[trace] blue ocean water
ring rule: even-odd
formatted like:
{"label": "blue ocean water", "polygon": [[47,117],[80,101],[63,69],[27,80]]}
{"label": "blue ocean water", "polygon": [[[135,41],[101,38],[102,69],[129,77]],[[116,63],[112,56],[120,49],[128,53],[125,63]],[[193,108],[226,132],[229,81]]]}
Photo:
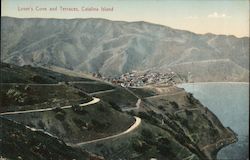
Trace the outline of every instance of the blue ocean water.
{"label": "blue ocean water", "polygon": [[226,147],[219,151],[217,158],[219,159],[240,160],[244,160],[249,159],[249,150],[248,152],[249,144],[249,83],[224,83],[220,82],[216,83],[190,83],[178,85],[180,87],[184,88],[187,92],[193,93],[194,97],[198,99],[203,105],[208,107],[220,120],[224,126],[228,126],[235,131],[238,135],[239,141]]}

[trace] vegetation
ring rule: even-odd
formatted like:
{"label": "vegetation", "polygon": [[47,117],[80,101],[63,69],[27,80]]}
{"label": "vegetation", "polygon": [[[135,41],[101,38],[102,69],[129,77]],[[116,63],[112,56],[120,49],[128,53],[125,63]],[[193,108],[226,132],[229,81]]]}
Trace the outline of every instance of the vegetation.
{"label": "vegetation", "polygon": [[119,108],[129,107],[127,106],[132,106],[137,107],[135,106],[136,104],[138,99],[137,97],[126,90],[120,87],[117,87],[113,92],[109,92],[104,94],[100,94],[94,95],[97,97],[103,100],[103,101],[111,103],[113,107],[115,105],[121,107]]}
{"label": "vegetation", "polygon": [[199,104],[200,102],[196,99],[194,98],[192,93],[188,93],[187,96],[186,96],[191,105],[194,104]]}
{"label": "vegetation", "polygon": [[54,160],[83,159],[94,158],[94,157],[98,158],[97,156],[91,155],[87,152],[79,148],[73,148],[66,145],[63,141],[56,138],[50,136],[40,131],[32,131],[21,124],[14,122],[4,118],[0,117],[0,130],[1,136],[0,155],[8,159],[31,160],[35,159],[40,160],[49,159]]}
{"label": "vegetation", "polygon": [[108,84],[104,83],[97,82],[95,83],[77,83],[71,84],[75,87],[85,92],[90,93],[96,92],[109,90],[114,89],[114,87]]}
{"label": "vegetation", "polygon": [[169,102],[172,106],[174,109],[178,109],[179,107],[179,105],[174,101],[170,101],[172,102]]}
{"label": "vegetation", "polygon": [[122,111],[120,107],[115,103],[111,101],[111,102],[108,103],[112,106],[111,107],[120,112]]}
{"label": "vegetation", "polygon": [[[217,118],[207,109],[203,110],[204,108],[192,95],[184,93],[176,95],[172,95],[147,97],[156,93],[148,89],[132,89],[136,95],[123,88],[95,81],[89,83],[87,79],[84,83],[71,83],[66,81],[77,79],[45,70],[29,66],[19,67],[8,65],[0,71],[10,71],[10,76],[23,83],[55,83],[65,79],[64,83],[50,85],[24,84],[2,84],[1,97],[1,103],[5,104],[0,108],[2,112],[8,111],[25,110],[40,108],[54,108],[50,111],[21,114],[16,114],[5,116],[22,124],[17,124],[9,120],[5,123],[10,125],[0,128],[0,135],[7,140],[2,144],[6,149],[2,149],[0,144],[1,155],[11,159],[17,159],[20,154],[22,159],[50,159],[78,159],[77,157],[81,152],[75,151],[73,147],[66,146],[64,142],[74,144],[106,137],[121,133],[133,125],[135,121],[133,116],[141,117],[142,122],[136,129],[126,134],[110,140],[106,140],[82,146],[91,152],[97,153],[103,156],[107,159],[133,159],[142,160],[154,157],[158,159],[184,159],[192,155],[194,159],[206,159],[215,155],[216,150],[209,152],[202,152],[201,147],[215,143],[225,137],[235,137],[232,132],[224,128]],[[83,91],[93,92],[110,89],[114,91],[95,95],[102,100],[98,103],[80,107],[80,104],[91,101],[93,98],[71,85],[74,84],[79,85]],[[133,110],[127,113],[123,113],[121,109],[135,106],[139,97],[143,97],[139,109]],[[25,127],[25,125],[41,130],[30,133],[30,129]],[[61,106],[72,105],[72,109],[60,109]],[[59,147],[60,151],[53,146],[60,142]],[[10,148],[17,152],[11,156]],[[57,137],[52,139],[57,140],[52,142],[50,134]],[[15,129],[20,129],[20,127],[24,128],[25,132]],[[29,153],[32,157],[26,158]],[[24,76],[20,77],[22,72],[24,72]],[[51,149],[46,145],[51,144]],[[162,91],[170,89],[162,89]],[[11,130],[12,127],[17,127]],[[174,86],[171,91],[175,89]]]}
{"label": "vegetation", "polygon": [[144,98],[157,95],[155,92],[149,89],[143,88],[128,88],[137,95],[141,97],[142,98]]}
{"label": "vegetation", "polygon": [[39,108],[48,108],[56,106],[62,106],[71,105],[74,103],[87,102],[91,100],[92,98],[85,94],[71,87],[64,85],[57,85],[53,86],[47,85],[38,85],[6,84],[2,84],[1,87],[0,98],[1,104],[2,104],[0,109],[3,111],[8,109],[8,111],[21,109],[24,110]]}
{"label": "vegetation", "polygon": [[85,78],[79,77],[75,77],[63,74],[46,69],[42,68],[33,67],[28,65],[23,67],[19,67],[11,64],[3,63],[1,61],[0,65],[1,71],[0,70],[0,75],[5,75],[1,77],[1,83],[30,83],[49,84],[54,84],[60,82],[80,81],[93,81],[93,80]]}
{"label": "vegetation", "polygon": [[66,112],[62,110],[60,111],[59,111],[55,114],[55,118],[61,121],[63,121],[65,118]]}
{"label": "vegetation", "polygon": [[141,140],[140,140],[136,139],[138,140],[133,141],[132,146],[136,152],[143,153],[147,152],[150,147],[145,141]]}

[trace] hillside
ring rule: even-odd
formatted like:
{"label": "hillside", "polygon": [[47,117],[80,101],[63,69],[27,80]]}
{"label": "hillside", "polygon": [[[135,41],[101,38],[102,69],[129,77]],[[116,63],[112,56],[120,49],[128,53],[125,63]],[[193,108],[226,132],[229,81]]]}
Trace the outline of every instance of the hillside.
{"label": "hillside", "polygon": [[[27,66],[20,67],[13,65],[2,63],[1,72],[7,77],[15,77],[10,83],[7,78],[0,82],[2,87],[0,97],[1,103],[0,118],[1,122],[0,143],[1,150],[0,157],[11,159],[77,159],[82,160],[103,159],[102,157],[109,160],[116,159],[122,159],[127,160],[134,159],[141,160],[155,158],[160,160],[185,159],[215,159],[218,151],[222,148],[237,141],[236,134],[229,128],[225,128],[216,116],[191,95],[184,90],[175,86],[163,85],[159,86],[155,85],[139,88],[126,88],[95,80],[90,77],[78,76],[74,76],[73,72],[70,74],[65,74],[42,68]],[[38,75],[47,81],[33,81],[32,75]],[[15,150],[15,154],[10,153]],[[31,157],[27,158],[29,154]]]}
{"label": "hillside", "polygon": [[67,145],[62,141],[43,132],[39,131],[35,131],[28,127],[26,127],[19,123],[0,117],[0,122],[1,120],[0,127],[1,139],[0,152],[1,158],[16,159],[22,160],[23,159],[27,160],[40,159],[48,159],[55,160],[62,159],[60,160],[77,159],[91,159],[96,158],[96,160],[103,160],[103,158],[99,157],[79,148],[74,148]]}
{"label": "hillside", "polygon": [[115,138],[114,140],[102,141],[94,143],[80,145],[83,147],[94,153],[102,155],[108,159],[116,159],[123,157],[126,159],[133,159],[140,160],[154,158],[161,160],[170,159],[216,159],[217,152],[222,148],[238,140],[234,132],[229,128],[225,128],[221,123],[217,117],[190,94],[186,93],[183,89],[172,87],[170,88],[161,86],[161,91],[156,87],[141,89],[133,89],[137,95],[142,101],[137,109],[123,110],[127,113],[142,118],[142,123],[138,129],[134,131],[127,136],[123,136],[120,138]]}
{"label": "hillside", "polygon": [[[63,139],[67,142],[79,142],[103,137],[114,134],[123,130],[126,130],[134,121],[133,117],[129,116],[114,109],[108,102],[102,101],[97,101],[90,94],[89,90],[74,88],[72,82],[86,83],[87,82],[94,83],[97,87],[106,85],[105,89],[109,87],[109,85],[92,79],[88,79],[81,77],[75,77],[52,71],[45,69],[28,66],[20,67],[3,63],[1,68],[1,72],[7,77],[11,76],[18,78],[12,79],[12,83],[1,83],[1,90],[0,99],[1,105],[0,109],[1,113],[0,114],[11,119],[22,123],[29,126],[44,130]],[[51,79],[56,80],[59,82],[55,84],[45,83],[48,81],[38,81],[41,83],[35,83],[31,81],[30,75],[38,75],[44,79]],[[87,106],[83,105],[94,101],[96,102]],[[19,83],[20,78],[23,78],[24,83]],[[81,105],[86,106],[81,109]],[[2,72],[7,70],[9,72]],[[72,80],[69,83],[68,80]],[[28,110],[29,112],[24,112]]]}
{"label": "hillside", "polygon": [[[190,72],[193,76],[193,81],[248,81],[249,69],[249,37],[239,38],[231,36],[208,34],[201,35],[185,31],[145,22],[131,22],[111,21],[103,19],[38,19],[34,18],[30,19],[21,19],[6,17],[2,17],[1,20],[2,27],[1,32],[2,36],[1,61],[21,65],[56,66],[77,71],[92,72],[99,72],[105,75],[116,76],[134,70],[145,70],[149,69],[156,70],[162,70],[166,72],[170,70],[186,75]],[[222,63],[220,59],[226,59]],[[206,74],[199,74],[206,71]]]}
{"label": "hillside", "polygon": [[93,81],[92,79],[74,76],[66,75],[62,73],[56,72],[43,68],[38,68],[27,65],[28,66],[20,67],[18,66],[5,63],[0,63],[0,75],[2,75],[0,81],[2,83],[18,83],[41,84],[57,84],[60,82],[79,81]]}

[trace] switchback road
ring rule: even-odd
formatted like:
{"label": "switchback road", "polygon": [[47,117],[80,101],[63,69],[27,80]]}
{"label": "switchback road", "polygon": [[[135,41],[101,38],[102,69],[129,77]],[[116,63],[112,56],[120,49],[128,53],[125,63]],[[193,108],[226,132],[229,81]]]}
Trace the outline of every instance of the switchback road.
{"label": "switchback road", "polygon": [[[28,113],[41,112],[50,111],[56,108],[54,108],[54,107],[52,108],[38,109],[32,110],[20,111],[8,112],[0,113],[0,115],[8,115],[21,114]],[[78,105],[81,107],[91,105],[99,102],[101,100],[98,98],[93,97],[93,99],[89,102],[81,104]],[[72,108],[72,106],[62,106],[64,107],[60,107],[58,108],[65,109]]]}
{"label": "switchback road", "polygon": [[129,133],[137,128],[141,123],[141,118],[137,117],[133,117],[135,118],[135,123],[129,128],[125,131],[118,134],[102,138],[89,141],[88,141],[83,142],[75,144],[78,145],[83,145],[93,143],[99,142],[104,140],[108,140],[119,137],[128,133]]}

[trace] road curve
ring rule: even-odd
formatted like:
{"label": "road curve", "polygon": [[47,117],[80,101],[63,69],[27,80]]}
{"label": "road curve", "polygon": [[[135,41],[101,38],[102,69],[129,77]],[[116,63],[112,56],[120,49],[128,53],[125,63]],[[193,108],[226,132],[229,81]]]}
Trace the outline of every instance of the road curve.
{"label": "road curve", "polygon": [[103,138],[93,140],[89,141],[87,141],[75,144],[77,145],[80,146],[78,145],[83,145],[93,143],[100,142],[100,141],[112,139],[126,134],[136,129],[141,123],[141,118],[137,117],[133,117],[135,118],[135,122],[130,128],[125,131],[115,135],[110,136]]}
{"label": "road curve", "polygon": [[136,107],[122,108],[122,111],[130,111],[135,110],[140,108],[141,100],[142,99],[138,99],[136,103]]}
{"label": "road curve", "polygon": [[[39,112],[50,111],[56,108],[46,108],[44,109],[28,110],[24,111],[20,111],[8,112],[0,113],[0,115],[10,115],[19,114],[30,113]],[[78,105],[81,107],[91,105],[99,102],[101,100],[98,98],[93,97],[93,99],[89,102]],[[59,108],[64,109],[72,108],[72,106],[64,106]]]}

